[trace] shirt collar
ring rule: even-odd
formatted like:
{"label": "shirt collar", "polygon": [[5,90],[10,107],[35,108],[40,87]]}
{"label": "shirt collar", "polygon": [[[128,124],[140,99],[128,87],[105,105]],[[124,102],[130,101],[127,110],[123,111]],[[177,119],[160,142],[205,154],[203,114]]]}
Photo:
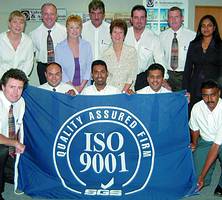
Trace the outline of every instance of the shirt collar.
{"label": "shirt collar", "polygon": [[42,26],[48,33],[48,29],[49,30],[53,31],[55,28],[57,23],[57,21],[51,29],[47,28],[42,22]]}
{"label": "shirt collar", "polygon": [[176,33],[178,34],[176,35],[179,35],[183,28],[183,25],[181,25],[181,27],[175,32],[171,27],[171,32]]}
{"label": "shirt collar", "polygon": [[105,90],[106,86],[102,89],[103,90],[98,91],[95,85],[95,82],[93,83],[94,89],[95,90],[98,92],[101,92]]}
{"label": "shirt collar", "polygon": [[13,105],[15,104],[11,102],[5,97],[5,96],[3,92],[4,91],[0,91],[0,95],[4,105],[7,107],[8,107],[8,110],[12,104]]}

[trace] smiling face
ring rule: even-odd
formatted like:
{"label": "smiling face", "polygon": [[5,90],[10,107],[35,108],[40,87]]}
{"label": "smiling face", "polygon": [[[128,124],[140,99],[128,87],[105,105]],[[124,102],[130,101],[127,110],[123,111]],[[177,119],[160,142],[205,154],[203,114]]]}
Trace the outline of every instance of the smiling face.
{"label": "smiling face", "polygon": [[98,27],[102,24],[103,18],[104,20],[105,15],[103,11],[104,10],[97,8],[99,9],[91,9],[90,14],[89,12],[90,19],[92,23],[96,28]]}
{"label": "smiling face", "polygon": [[163,81],[163,75],[161,71],[157,69],[155,70],[150,70],[147,79],[148,82],[150,87],[151,87],[153,91],[158,92],[160,89],[162,85]]}
{"label": "smiling face", "polygon": [[72,22],[74,21],[70,22],[67,24],[67,34],[69,38],[78,38],[81,34],[81,32],[82,28],[78,22]]}
{"label": "smiling face", "polygon": [[46,28],[51,29],[55,24],[57,17],[57,11],[55,7],[51,5],[45,5],[42,9],[42,18],[43,24],[44,24]]}
{"label": "smiling face", "polygon": [[106,81],[108,76],[108,73],[104,65],[94,65],[92,73],[92,77],[95,82],[95,86],[103,89],[106,85]]}
{"label": "smiling face", "polygon": [[9,22],[8,28],[9,26],[10,31],[16,34],[19,34],[23,32],[24,31],[25,21],[23,17],[14,16]]}
{"label": "smiling face", "polygon": [[2,90],[5,96],[9,102],[13,103],[18,101],[21,97],[23,90],[24,86],[24,82],[23,81],[12,78],[9,78],[6,84],[4,85],[2,85]]}
{"label": "smiling face", "polygon": [[111,34],[111,38],[113,43],[116,44],[122,44],[124,40],[125,36],[124,34],[124,30],[122,28],[118,27],[114,27]]}
{"label": "smiling face", "polygon": [[181,16],[181,14],[179,10],[175,10],[173,11],[169,11],[168,16],[168,22],[170,27],[175,31],[177,31],[182,25],[184,18],[185,17]]}
{"label": "smiling face", "polygon": [[146,14],[144,10],[136,10],[134,11],[133,12],[133,16],[131,18],[131,22],[133,26],[134,30],[140,31],[144,30],[144,29],[146,25]]}
{"label": "smiling face", "polygon": [[216,106],[219,100],[220,96],[220,90],[217,88],[203,88],[202,91],[202,98],[205,103],[207,106],[209,110],[213,111],[213,110]]}
{"label": "smiling face", "polygon": [[51,65],[47,66],[45,74],[47,81],[50,86],[55,87],[59,85],[62,79],[62,72],[60,67],[56,64],[49,64]]}
{"label": "smiling face", "polygon": [[215,32],[215,27],[211,21],[211,20],[207,18],[208,19],[204,19],[201,25],[201,33],[202,33],[204,37],[212,37],[214,30]]}

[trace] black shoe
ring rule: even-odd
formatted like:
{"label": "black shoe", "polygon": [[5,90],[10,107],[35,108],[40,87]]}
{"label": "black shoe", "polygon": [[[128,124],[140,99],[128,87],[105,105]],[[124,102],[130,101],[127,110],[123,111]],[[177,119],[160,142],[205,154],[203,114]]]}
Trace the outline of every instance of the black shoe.
{"label": "black shoe", "polygon": [[0,193],[0,200],[4,200],[4,199]]}
{"label": "black shoe", "polygon": [[222,197],[222,189],[218,184],[214,192],[214,195]]}

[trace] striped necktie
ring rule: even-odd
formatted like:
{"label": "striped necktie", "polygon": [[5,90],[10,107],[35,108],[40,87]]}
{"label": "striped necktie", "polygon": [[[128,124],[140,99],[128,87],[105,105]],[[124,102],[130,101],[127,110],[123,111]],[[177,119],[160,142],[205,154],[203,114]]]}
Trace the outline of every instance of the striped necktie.
{"label": "striped necktie", "polygon": [[172,41],[171,54],[171,67],[174,71],[175,70],[178,68],[178,41],[176,37],[177,35],[177,33],[174,33],[174,37]]}
{"label": "striped necktie", "polygon": [[[13,105],[11,105],[9,110],[8,119],[8,127],[9,135],[9,139],[16,140],[17,138],[16,139],[15,125],[15,121],[13,113]],[[9,154],[11,157],[15,157],[15,147],[11,146],[9,146]]]}
{"label": "striped necktie", "polygon": [[54,48],[53,42],[50,32],[51,34],[51,30],[48,30],[47,43],[47,62],[50,63],[55,61]]}

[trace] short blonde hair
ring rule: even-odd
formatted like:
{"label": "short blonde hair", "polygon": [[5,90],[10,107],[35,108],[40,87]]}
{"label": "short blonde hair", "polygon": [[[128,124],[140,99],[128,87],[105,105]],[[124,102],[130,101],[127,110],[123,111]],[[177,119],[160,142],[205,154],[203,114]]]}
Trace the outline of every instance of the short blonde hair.
{"label": "short blonde hair", "polygon": [[10,13],[8,21],[11,22],[13,18],[17,17],[22,18],[22,19],[25,24],[26,19],[25,15],[21,12],[19,10],[15,10]]}
{"label": "short blonde hair", "polygon": [[76,15],[71,15],[67,18],[66,23],[66,27],[67,27],[69,23],[73,22],[78,23],[78,24],[81,28],[82,30],[82,23],[83,25],[82,18],[80,16]]}

